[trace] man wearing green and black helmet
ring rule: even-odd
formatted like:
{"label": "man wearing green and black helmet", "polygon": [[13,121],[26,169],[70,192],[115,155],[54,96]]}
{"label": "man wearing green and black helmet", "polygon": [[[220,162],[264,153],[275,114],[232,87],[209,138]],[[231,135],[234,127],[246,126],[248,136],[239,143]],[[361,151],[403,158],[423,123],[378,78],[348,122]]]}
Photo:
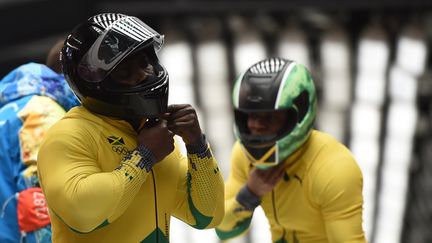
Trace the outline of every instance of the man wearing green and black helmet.
{"label": "man wearing green and black helmet", "polygon": [[225,218],[215,231],[222,240],[240,235],[248,230],[254,210],[257,206],[261,205],[270,223],[272,241],[276,243],[297,242],[304,243],[327,242],[366,242],[362,225],[362,208],[363,202],[362,189],[363,181],[362,174],[354,158],[348,149],[329,135],[313,129],[317,106],[316,91],[310,72],[302,65],[290,60],[279,58],[269,58],[252,65],[236,80],[233,92],[233,101],[235,120],[235,134],[237,139],[232,152],[230,173],[225,188]]}

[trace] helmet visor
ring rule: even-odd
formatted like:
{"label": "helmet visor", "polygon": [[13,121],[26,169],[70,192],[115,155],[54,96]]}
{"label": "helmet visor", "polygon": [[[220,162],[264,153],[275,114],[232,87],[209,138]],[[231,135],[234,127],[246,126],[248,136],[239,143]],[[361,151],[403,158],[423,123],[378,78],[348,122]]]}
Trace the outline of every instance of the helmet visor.
{"label": "helmet visor", "polygon": [[127,57],[110,72],[108,76],[102,84],[107,91],[116,92],[141,92],[145,90],[150,91],[167,82],[168,82],[166,70],[159,63],[153,48],[148,47],[146,48],[140,49]]}
{"label": "helmet visor", "polygon": [[163,44],[164,37],[136,17],[126,16],[110,25],[106,29],[96,40],[82,59],[78,66],[78,74],[87,81],[92,82],[100,82],[112,71],[115,66],[136,49],[152,43],[157,52]]}
{"label": "helmet visor", "polygon": [[[240,109],[235,109],[235,122],[236,134],[242,143],[250,147],[261,148],[265,147],[272,146],[281,138],[285,136],[291,132],[295,127],[298,121],[298,115],[297,111],[295,107],[287,109],[279,110],[277,111],[282,111],[285,117],[279,124],[271,124],[271,120],[267,121],[270,123],[265,125],[266,132],[257,134],[252,132],[250,127],[248,125],[248,121],[251,115],[256,112],[245,111]],[[272,111],[267,111],[264,113],[274,113],[276,110]]]}

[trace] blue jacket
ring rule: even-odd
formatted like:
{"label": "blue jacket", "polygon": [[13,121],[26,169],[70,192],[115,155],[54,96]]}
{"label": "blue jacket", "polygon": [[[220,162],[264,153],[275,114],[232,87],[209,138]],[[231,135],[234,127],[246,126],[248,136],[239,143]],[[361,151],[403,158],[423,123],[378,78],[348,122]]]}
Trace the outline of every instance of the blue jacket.
{"label": "blue jacket", "polygon": [[0,204],[1,208],[0,223],[0,243],[19,242],[26,236],[26,243],[35,242],[51,242],[51,231],[49,226],[27,233],[20,232],[17,217],[17,197],[18,193],[30,187],[39,187],[36,168],[37,153],[43,136],[50,126],[62,117],[66,111],[80,103],[68,87],[63,75],[56,73],[45,65],[33,63],[28,63],[15,69],[5,76],[0,82]]}

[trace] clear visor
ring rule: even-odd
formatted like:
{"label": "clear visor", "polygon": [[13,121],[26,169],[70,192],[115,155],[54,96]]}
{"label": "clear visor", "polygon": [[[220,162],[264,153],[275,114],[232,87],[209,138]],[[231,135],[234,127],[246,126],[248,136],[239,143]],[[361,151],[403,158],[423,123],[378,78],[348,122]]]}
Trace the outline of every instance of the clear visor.
{"label": "clear visor", "polygon": [[100,82],[110,73],[113,68],[132,52],[136,49],[152,42],[156,51],[159,51],[163,44],[164,37],[136,17],[127,16],[127,17],[120,19],[109,26],[106,29],[96,40],[82,59],[78,67],[78,73],[81,77],[90,82]]}
{"label": "clear visor", "polygon": [[159,85],[163,85],[163,83],[168,81],[163,77],[166,73],[162,66],[158,62],[153,49],[149,47],[150,48],[144,48],[136,51],[121,61],[109,74],[103,83],[107,89],[112,88],[112,91],[124,92],[125,91],[130,92],[141,91],[144,89],[154,88]]}
{"label": "clear visor", "polygon": [[[248,111],[237,109],[235,109],[235,113],[236,129],[237,135],[242,142],[244,144],[250,147],[257,148],[255,149],[265,148],[269,146],[273,146],[279,139],[287,135],[294,129],[297,124],[298,120],[298,115],[297,108],[294,106],[291,108],[281,110],[287,115],[283,122],[278,125],[279,129],[270,133],[266,134],[252,134],[248,126],[248,119],[249,114],[253,113],[258,111]],[[264,110],[260,112],[274,112],[272,111],[266,111]]]}

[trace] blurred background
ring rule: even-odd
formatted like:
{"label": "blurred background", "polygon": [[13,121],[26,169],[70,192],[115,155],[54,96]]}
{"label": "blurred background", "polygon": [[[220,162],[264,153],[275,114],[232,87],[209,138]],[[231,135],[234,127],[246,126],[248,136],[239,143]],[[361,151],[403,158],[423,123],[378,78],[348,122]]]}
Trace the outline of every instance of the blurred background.
{"label": "blurred background", "polygon": [[[17,66],[30,61],[43,62],[50,46],[63,37],[78,23],[97,13],[116,12],[138,16],[165,36],[165,46],[158,55],[170,74],[170,92],[169,103],[192,103],[198,110],[202,126],[211,144],[225,178],[228,174],[230,152],[234,139],[232,131],[231,90],[234,78],[255,62],[266,57],[279,56],[295,60],[306,65],[312,72],[317,86],[319,98],[319,110],[316,128],[330,133],[352,150],[364,174],[364,227],[368,241],[374,243],[432,243],[432,81],[432,66],[430,52],[432,40],[432,0],[366,0],[360,1],[326,0],[157,0],[90,1],[28,0],[0,0],[0,77]],[[213,230],[196,230],[173,218],[170,237],[172,243],[220,243]],[[259,207],[255,212],[250,231],[243,236],[228,242],[243,243],[271,243],[268,223]]]}

